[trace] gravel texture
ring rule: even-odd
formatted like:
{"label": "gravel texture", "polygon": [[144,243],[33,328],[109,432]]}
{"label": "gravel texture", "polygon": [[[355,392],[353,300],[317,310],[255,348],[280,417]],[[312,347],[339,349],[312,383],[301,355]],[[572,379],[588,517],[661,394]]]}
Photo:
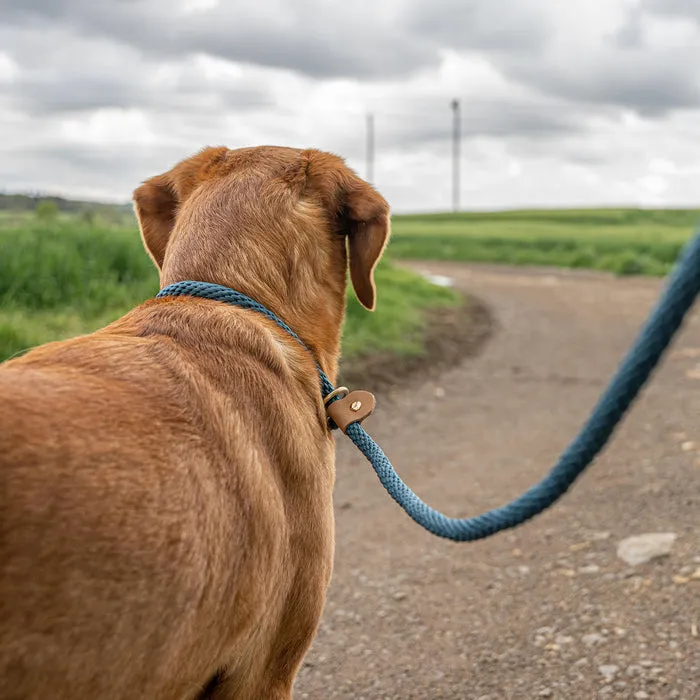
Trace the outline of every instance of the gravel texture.
{"label": "gravel texture", "polygon": [[[608,450],[560,503],[527,525],[477,544],[456,544],[434,538],[409,520],[382,489],[369,465],[341,435],[338,441],[336,566],[322,625],[296,683],[295,698],[364,700],[497,700],[625,698],[700,699],[700,318],[694,316],[639,402],[617,432]],[[453,277],[458,287],[484,301],[494,320],[490,341],[478,353],[438,375],[434,371],[413,382],[380,391],[377,413],[366,424],[411,487],[429,503],[452,515],[468,516],[501,504],[519,494],[547,471],[583,423],[661,289],[659,280],[614,278],[596,274],[416,262],[412,268]],[[632,566],[617,555],[625,538],[664,533],[670,545],[663,554]]]}

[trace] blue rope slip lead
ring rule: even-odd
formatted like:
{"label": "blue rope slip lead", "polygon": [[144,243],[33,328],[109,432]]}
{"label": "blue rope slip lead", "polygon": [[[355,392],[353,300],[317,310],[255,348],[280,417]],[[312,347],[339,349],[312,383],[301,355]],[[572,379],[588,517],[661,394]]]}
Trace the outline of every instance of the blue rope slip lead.
{"label": "blue rope slip lead", "polygon": [[[471,518],[450,518],[428,506],[403,482],[382,450],[358,423],[348,425],[346,433],[371,464],[384,488],[415,522],[437,536],[456,541],[476,541],[522,524],[542,512],[560,499],[600,452],[654,370],[700,292],[700,231],[690,242],[671,274],[665,290],[627,355],[582,429],[547,476],[521,496],[506,505]],[[207,283],[187,281],[170,285],[159,292],[158,297],[184,295],[202,297],[239,306],[259,312],[274,322],[303,345],[298,336],[272,312],[243,294],[222,286]],[[324,398],[335,390],[317,363]]]}

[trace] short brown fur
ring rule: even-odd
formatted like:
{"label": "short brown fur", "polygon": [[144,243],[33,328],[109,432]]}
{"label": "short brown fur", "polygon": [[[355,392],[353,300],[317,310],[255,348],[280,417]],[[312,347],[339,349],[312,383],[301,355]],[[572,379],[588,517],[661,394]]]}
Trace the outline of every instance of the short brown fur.
{"label": "short brown fur", "polygon": [[160,271],[161,286],[188,278],[230,286],[258,300],[284,319],[313,351],[313,356],[268,320],[255,313],[206,300],[180,297],[150,300],[102,330],[77,339],[45,345],[0,366],[0,696],[5,700],[229,700],[289,700],[297,669],[316,632],[332,570],[334,442],[327,429],[314,357],[333,382],[337,369],[348,265],[358,299],[371,310],[375,303],[373,271],[390,234],[387,202],[334,155],[312,150],[262,147],[237,150],[209,148],[142,184],[133,195],[144,243]]}

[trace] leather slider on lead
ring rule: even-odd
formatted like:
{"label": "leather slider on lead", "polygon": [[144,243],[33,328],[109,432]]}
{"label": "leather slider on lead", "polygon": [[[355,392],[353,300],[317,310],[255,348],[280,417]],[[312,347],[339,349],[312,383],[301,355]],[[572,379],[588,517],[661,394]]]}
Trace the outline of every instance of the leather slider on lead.
{"label": "leather slider on lead", "polygon": [[369,392],[360,390],[350,392],[343,397],[327,405],[326,410],[327,415],[338,427],[344,434],[350,424],[361,423],[374,412],[376,404],[375,396]]}

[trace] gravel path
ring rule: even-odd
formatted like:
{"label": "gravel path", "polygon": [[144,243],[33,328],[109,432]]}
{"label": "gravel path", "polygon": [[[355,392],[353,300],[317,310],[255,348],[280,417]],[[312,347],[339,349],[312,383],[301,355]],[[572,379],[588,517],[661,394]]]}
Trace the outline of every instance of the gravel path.
{"label": "gravel path", "polygon": [[[295,698],[475,700],[700,698],[700,317],[695,315],[606,452],[561,503],[529,524],[477,544],[453,544],[428,535],[406,517],[382,489],[370,467],[346,439],[339,439],[338,459],[336,567],[322,626],[297,682]],[[582,424],[656,298],[661,283],[646,279],[615,279],[597,274],[428,263],[412,267],[451,277],[459,288],[483,298],[493,312],[497,329],[480,355],[423,384],[381,395],[377,413],[366,425],[411,487],[429,503],[452,515],[471,515],[508,501],[544,475]],[[632,567],[616,551],[623,539],[648,533],[676,533],[668,555]]]}

